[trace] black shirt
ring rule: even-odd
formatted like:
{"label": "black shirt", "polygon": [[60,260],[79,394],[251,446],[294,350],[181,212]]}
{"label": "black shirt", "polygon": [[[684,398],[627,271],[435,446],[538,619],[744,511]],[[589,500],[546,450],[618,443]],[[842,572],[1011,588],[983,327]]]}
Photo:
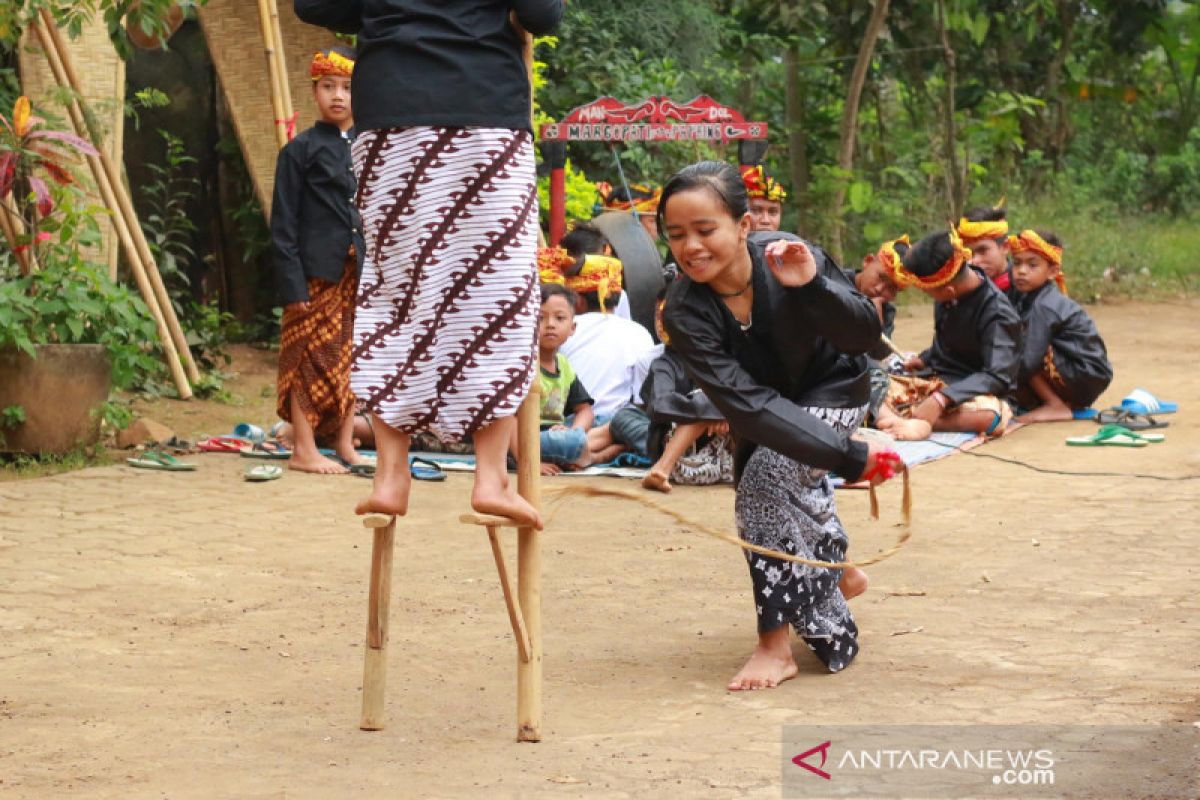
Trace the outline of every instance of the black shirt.
{"label": "black shirt", "polygon": [[869,393],[866,353],[878,343],[882,327],[874,303],[856,291],[841,269],[821,248],[807,243],[817,264],[818,275],[804,287],[781,286],[765,263],[765,245],[779,239],[797,240],[792,234],[776,232],[751,233],[748,241],[754,293],[751,324],[746,331],[721,300],[709,287],[682,276],[669,289],[663,319],[670,341],[692,379],[727,420],[738,441],[737,465],[742,466],[759,443],[806,465],[833,470],[851,480],[859,478],[866,466],[868,446],[842,434],[800,406],[848,408],[867,404]]}
{"label": "black shirt", "polygon": [[308,300],[307,279],[313,277],[335,282],[341,279],[350,245],[356,246],[360,272],[365,249],[360,218],[355,205],[356,182],[350,151],[353,131],[345,137],[337,126],[320,120],[311,128],[302,132],[280,151],[277,162],[271,216],[272,255],[277,292],[284,305]]}
{"label": "black shirt", "polygon": [[1053,283],[1048,283],[1029,293],[1016,292],[1016,306],[1023,328],[1023,340],[1018,377],[1018,385],[1024,387],[1033,376],[1043,370],[1047,351],[1052,348],[1055,367],[1065,383],[1070,396],[1064,399],[1079,407],[1090,405],[1111,382],[1114,373],[1104,343],[1093,321],[1079,304],[1061,294]]}
{"label": "black shirt", "polygon": [[954,301],[936,303],[934,312],[935,334],[931,347],[919,355],[928,370],[933,372],[948,385],[941,391],[954,406],[980,395],[993,395],[1002,399],[1007,397],[1015,387],[1021,336],[1020,321],[1016,312],[1001,290],[978,269],[970,266],[982,280],[981,285],[969,294]]}
{"label": "black shirt", "polygon": [[563,12],[563,0],[478,0],[471,2],[444,0],[294,0],[295,12],[303,21],[357,36],[358,55],[352,85],[352,100],[357,128],[367,130],[412,126],[485,127],[530,130],[530,87],[523,57],[523,40],[508,19],[514,11],[520,24],[533,35],[546,35],[557,27]]}

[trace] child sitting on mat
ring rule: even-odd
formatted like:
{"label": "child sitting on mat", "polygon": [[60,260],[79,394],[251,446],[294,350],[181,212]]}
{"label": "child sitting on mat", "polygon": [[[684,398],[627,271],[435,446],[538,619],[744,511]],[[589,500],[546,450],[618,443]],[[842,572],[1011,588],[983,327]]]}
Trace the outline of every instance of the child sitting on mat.
{"label": "child sitting on mat", "polygon": [[1005,399],[1014,388],[1018,364],[1021,320],[1003,293],[982,272],[967,263],[972,251],[965,248],[955,230],[926,235],[894,263],[894,280],[899,286],[915,286],[935,300],[935,334],[931,347],[904,363],[914,377],[892,376],[888,403],[899,415],[927,421],[936,430],[1002,435],[1013,414]]}
{"label": "child sitting on mat", "polygon": [[[563,236],[559,246],[570,256],[571,262],[566,264],[562,274],[568,283],[583,276],[608,271],[612,271],[619,276],[617,285],[612,287],[614,291],[623,288],[623,271],[619,266],[614,267],[612,262],[620,262],[614,257],[612,248],[604,234],[594,224],[587,222],[575,223],[571,230]],[[611,309],[614,314],[624,319],[631,319],[630,304],[626,292],[621,292]],[[581,313],[586,309],[575,309]]]}
{"label": "child sitting on mat", "polygon": [[1061,238],[1050,232],[1026,230],[1009,238],[1008,246],[1013,255],[1014,301],[1024,329],[1016,398],[1020,406],[1032,409],[1018,418],[1023,422],[1041,422],[1073,419],[1073,410],[1089,407],[1111,382],[1114,373],[1104,344],[1092,319],[1076,302],[1067,297],[1065,280],[1061,269],[1063,249]]}
{"label": "child sitting on mat", "polygon": [[[593,463],[594,455],[589,447],[589,431],[594,423],[593,400],[559,349],[575,330],[575,293],[560,284],[549,283],[541,287],[542,302],[538,330],[541,430],[541,474],[547,476],[560,474],[565,469],[583,468]],[[514,434],[510,446],[512,456],[517,457],[517,442]]]}
{"label": "child sitting on mat", "polygon": [[992,208],[985,207],[973,209],[960,219],[956,230],[965,245],[972,253],[970,263],[981,270],[1011,300],[1013,296],[1011,267],[1009,261],[1008,231],[1009,227],[1006,218],[1006,209],[1000,205]]}

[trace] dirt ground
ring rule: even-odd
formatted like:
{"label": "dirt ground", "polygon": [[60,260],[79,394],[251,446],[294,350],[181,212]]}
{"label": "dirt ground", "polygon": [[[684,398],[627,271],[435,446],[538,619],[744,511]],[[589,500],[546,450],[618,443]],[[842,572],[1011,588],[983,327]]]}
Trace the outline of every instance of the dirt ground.
{"label": "dirt ground", "polygon": [[[559,512],[544,538],[544,741],[515,744],[515,650],[486,539],[455,521],[467,505],[469,477],[453,474],[444,484],[416,484],[412,513],[397,529],[386,731],[358,731],[370,539],[349,510],[368,485],[362,479],[291,474],[271,484],[241,482],[244,458],[203,454],[196,474],[168,474],[112,466],[0,485],[0,797],[340,797],[780,797],[784,724],[1148,723],[1200,721],[1200,522],[1200,483],[1050,475],[963,454],[915,470],[915,537],[897,556],[871,569],[872,589],[853,604],[861,632],[862,656],[841,675],[825,675],[804,647],[796,648],[802,674],[775,690],[740,695],[723,690],[754,644],[754,620],[745,561],[731,546],[696,536],[626,500],[575,501]],[[1118,373],[1105,403],[1140,385],[1181,404],[1162,443],[1142,449],[1064,447],[1063,436],[1091,432],[1092,422],[1034,426],[976,451],[1059,469],[1183,475],[1200,473],[1200,303],[1103,306],[1093,309]],[[241,377],[242,406],[169,404],[180,432],[195,433],[269,409],[270,353],[259,353],[267,367]],[[884,522],[870,522],[865,492],[838,494],[855,553],[871,553],[895,540],[899,488],[883,490]],[[732,490],[679,488],[665,502],[689,514],[732,523]],[[915,349],[929,339],[929,309],[902,309],[898,340]],[[1135,796],[1134,788],[1114,787],[1113,797]]]}

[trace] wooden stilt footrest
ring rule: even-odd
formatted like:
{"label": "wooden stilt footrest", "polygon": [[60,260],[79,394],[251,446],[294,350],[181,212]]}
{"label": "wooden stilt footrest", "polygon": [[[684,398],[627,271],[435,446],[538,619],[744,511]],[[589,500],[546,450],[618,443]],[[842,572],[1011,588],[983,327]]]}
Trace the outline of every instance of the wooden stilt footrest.
{"label": "wooden stilt footrest", "polygon": [[460,515],[460,522],[486,527],[510,621],[517,644],[520,660],[528,664],[532,656],[532,646],[517,595],[508,571],[499,540],[498,531],[499,527],[522,527],[516,522],[507,518],[476,514]]}
{"label": "wooden stilt footrest", "polygon": [[370,574],[368,620],[364,658],[362,710],[359,727],[364,730],[381,730],[384,726],[384,716],[386,677],[386,654],[396,516],[368,515],[363,518],[363,526],[374,531]]}

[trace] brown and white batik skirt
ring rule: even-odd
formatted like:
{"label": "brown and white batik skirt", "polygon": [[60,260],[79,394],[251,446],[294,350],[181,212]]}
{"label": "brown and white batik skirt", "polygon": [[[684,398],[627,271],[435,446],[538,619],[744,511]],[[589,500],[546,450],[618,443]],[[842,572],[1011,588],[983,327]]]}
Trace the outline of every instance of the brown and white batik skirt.
{"label": "brown and white batik skirt", "polygon": [[529,390],[536,371],[535,343],[538,308],[536,260],[538,213],[532,142],[529,132],[504,129],[413,127],[363,132],[356,139],[353,149],[367,252],[358,296],[352,386],[356,396],[387,424],[409,433],[428,431],[447,441],[458,441],[498,419],[513,415]]}

